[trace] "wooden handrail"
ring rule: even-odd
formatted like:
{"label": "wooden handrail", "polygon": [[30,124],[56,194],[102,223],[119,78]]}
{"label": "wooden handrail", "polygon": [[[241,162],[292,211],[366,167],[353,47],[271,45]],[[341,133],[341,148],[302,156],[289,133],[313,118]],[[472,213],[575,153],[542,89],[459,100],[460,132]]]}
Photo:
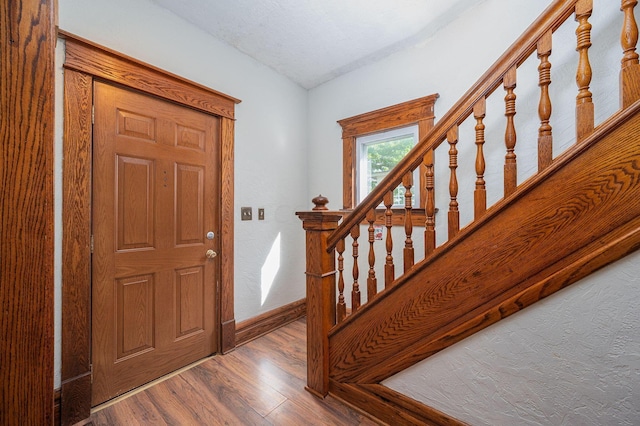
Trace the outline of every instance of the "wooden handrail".
{"label": "wooden handrail", "polygon": [[[307,288],[309,372],[308,389],[319,396],[327,395],[334,383],[379,381],[463,337],[477,329],[477,318],[484,324],[498,319],[503,312],[494,296],[511,297],[507,294],[544,280],[540,262],[548,262],[544,270],[550,274],[563,262],[570,262],[574,248],[553,249],[543,260],[535,250],[526,253],[529,261],[520,266],[523,253],[531,247],[531,235],[557,243],[558,226],[550,200],[561,207],[566,197],[555,189],[563,182],[585,181],[586,191],[593,192],[586,166],[598,166],[606,176],[623,172],[616,160],[617,150],[637,162],[637,146],[628,144],[626,135],[636,134],[640,119],[635,118],[640,98],[640,63],[636,49],[638,29],[633,12],[639,0],[620,0],[624,18],[621,41],[623,55],[619,77],[621,110],[595,127],[590,87],[592,75],[589,54],[593,0],[555,0],[494,65],[486,72],[353,211],[327,211],[324,197],[316,197],[314,212],[298,212],[307,232]],[[578,88],[575,103],[575,144],[569,150],[554,157],[550,92],[552,36],[575,13],[578,57],[576,79]],[[538,153],[538,173],[519,185],[516,158],[516,69],[535,54],[539,60],[537,77],[539,89],[537,143]],[[487,206],[485,123],[488,96],[504,89],[505,134],[504,193],[502,200]],[[448,241],[436,247],[435,151],[445,140],[449,150],[441,156],[448,155],[449,181],[437,180],[443,197],[448,196]],[[458,194],[458,166],[464,179],[470,174],[468,163],[458,161],[458,152],[467,152],[471,142],[476,145],[472,224],[461,226],[461,218]],[[412,193],[424,192],[419,207],[424,213],[424,241],[424,257],[415,258]],[[596,218],[624,227],[623,219],[634,218],[633,227],[639,224],[637,213],[622,205],[610,205],[611,217],[593,212],[588,205],[584,210]],[[394,190],[400,185],[405,189],[403,214],[404,238],[399,228],[394,237]],[[579,250],[588,254],[597,244],[590,233],[584,235]],[[634,120],[620,136],[609,135],[616,127],[634,113]],[[586,153],[601,139],[610,137],[616,144],[598,146],[598,155]],[[387,236],[375,247],[375,240],[382,240],[373,223],[383,221]],[[476,137],[460,137],[460,127],[471,123]],[[413,172],[419,167],[424,179],[419,190],[413,183]],[[573,199],[590,198],[576,189],[568,199],[574,211]],[[432,351],[421,350],[422,341],[431,334]],[[379,290],[377,273],[384,271],[384,288]],[[505,267],[505,260],[517,251],[513,266]],[[636,182],[637,168],[631,166],[633,177],[623,180]],[[360,270],[359,261],[368,260],[368,270]],[[529,223],[531,230],[522,230],[523,221]],[[396,264],[405,266],[397,277]],[[512,240],[524,248],[513,250]],[[367,292],[360,292],[366,276]],[[496,254],[493,260],[486,258],[488,252]],[[393,259],[402,252],[402,263]],[[540,220],[548,230],[540,232]],[[376,268],[377,257],[385,264]],[[353,279],[350,291],[345,281]],[[372,368],[385,363],[384,369]],[[481,252],[484,259],[473,257]]]}
{"label": "wooden handrail", "polygon": [[576,4],[584,0],[557,0],[546,9],[540,16],[523,34],[489,69],[436,124],[430,133],[425,136],[345,219],[328,239],[328,250],[332,250],[340,239],[344,238],[350,233],[352,228],[364,220],[367,212],[381,204],[385,194],[397,187],[407,173],[416,169],[421,163],[424,157],[429,151],[437,148],[445,139],[451,128],[460,124],[471,114],[476,103],[490,95],[501,83],[506,74],[513,68],[519,66],[536,50],[538,41],[546,35],[549,31],[554,32],[569,18],[574,11]]}

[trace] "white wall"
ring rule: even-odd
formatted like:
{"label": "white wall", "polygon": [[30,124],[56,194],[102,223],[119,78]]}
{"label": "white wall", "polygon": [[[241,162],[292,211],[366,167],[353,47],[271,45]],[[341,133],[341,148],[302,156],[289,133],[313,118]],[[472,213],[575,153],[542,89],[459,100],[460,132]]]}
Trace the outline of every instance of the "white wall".
{"label": "white wall", "polygon": [[[385,381],[388,386],[473,424],[621,424],[640,417],[640,362],[638,304],[638,283],[640,255],[636,254],[596,274],[551,298],[508,319]],[[342,174],[327,171],[341,170],[342,140],[337,120],[437,92],[441,95],[434,107],[437,121],[542,11],[551,1],[486,0],[421,44],[326,83],[309,91],[309,192],[328,196],[332,208],[341,208]],[[617,76],[621,55],[619,40],[622,15],[610,0],[594,0],[591,58],[594,75],[591,88],[596,109],[596,125],[618,108]],[[551,61],[554,144],[555,156],[575,140],[573,112],[576,94],[575,73],[577,59],[574,20],[569,20],[554,39]],[[537,165],[535,141],[539,124],[537,109],[539,94],[537,75],[538,61],[535,57],[518,70],[517,110],[519,182],[531,175]],[[488,198],[492,204],[502,197],[502,164],[504,157],[504,92],[500,93],[488,102],[486,145]],[[466,224],[472,216],[473,162],[475,150],[461,146],[464,140],[473,142],[473,127],[467,123],[460,129],[459,162],[472,161],[467,174],[459,167],[461,223]],[[437,194],[439,236],[446,234],[445,222],[448,194],[446,188]],[[448,183],[447,156],[435,161],[444,166],[444,176],[435,180]],[[361,260],[367,251],[361,248]]]}
{"label": "white wall", "polygon": [[[147,0],[59,0],[59,24],[62,29],[234,97],[243,100],[236,107],[235,156],[235,319],[241,321],[305,297],[305,279],[304,236],[300,222],[294,215],[295,211],[309,209],[310,203],[307,188],[307,91],[269,68],[211,37]],[[62,69],[64,43],[58,43],[57,77],[56,188],[57,241],[56,258],[56,387],[60,386],[60,274],[61,208],[59,202],[61,181]],[[240,206],[253,206],[254,221],[240,221]],[[257,207],[265,207],[265,221],[257,221]]]}
{"label": "white wall", "polygon": [[640,252],[637,252],[538,303],[474,335],[383,382],[386,386],[473,425],[636,425],[640,417],[640,276]]}

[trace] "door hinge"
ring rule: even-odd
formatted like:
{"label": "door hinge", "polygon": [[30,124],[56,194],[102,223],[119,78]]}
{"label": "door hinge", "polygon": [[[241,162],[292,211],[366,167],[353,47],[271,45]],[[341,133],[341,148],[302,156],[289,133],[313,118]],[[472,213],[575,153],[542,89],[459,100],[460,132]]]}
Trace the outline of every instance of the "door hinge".
{"label": "door hinge", "polygon": [[90,383],[93,384],[93,364],[90,364]]}
{"label": "door hinge", "polygon": [[92,234],[90,237],[90,252],[93,253],[94,251],[94,237]]}
{"label": "door hinge", "polygon": [[91,116],[91,123],[92,125],[95,124],[95,105],[92,105]]}

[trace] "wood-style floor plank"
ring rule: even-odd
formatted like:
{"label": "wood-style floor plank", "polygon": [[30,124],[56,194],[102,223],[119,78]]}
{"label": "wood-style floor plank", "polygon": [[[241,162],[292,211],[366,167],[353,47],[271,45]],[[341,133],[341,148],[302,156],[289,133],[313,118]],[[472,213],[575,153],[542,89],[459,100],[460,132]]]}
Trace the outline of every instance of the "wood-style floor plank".
{"label": "wood-style floor plank", "polygon": [[301,319],[250,342],[225,355],[215,356],[191,368],[138,392],[134,391],[131,395],[115,403],[96,410],[87,422],[96,426],[109,425],[315,425],[374,425],[379,424],[331,397],[321,400],[304,390],[306,382],[306,329],[305,320]]}

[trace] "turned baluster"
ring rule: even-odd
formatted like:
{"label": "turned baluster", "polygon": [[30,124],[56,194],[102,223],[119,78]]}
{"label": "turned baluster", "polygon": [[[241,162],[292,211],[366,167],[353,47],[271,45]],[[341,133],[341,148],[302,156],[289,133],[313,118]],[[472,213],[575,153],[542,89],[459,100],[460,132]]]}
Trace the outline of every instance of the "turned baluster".
{"label": "turned baluster", "polygon": [[539,76],[539,86],[541,91],[538,109],[539,118],[541,123],[539,128],[538,143],[538,171],[542,171],[551,164],[553,156],[552,149],[552,128],[550,124],[550,118],[552,111],[552,106],[549,91],[549,86],[551,82],[551,64],[548,59],[551,53],[552,47],[552,32],[548,30],[537,43],[537,56],[540,60],[540,65],[538,66]]}
{"label": "turned baluster", "polygon": [[343,274],[344,268],[344,259],[343,254],[345,250],[345,240],[341,238],[336,245],[336,250],[338,254],[338,293],[339,291],[337,306],[336,310],[337,318],[338,323],[342,322],[346,317],[346,305],[344,295],[344,287],[345,287]]}
{"label": "turned baluster", "polygon": [[620,82],[620,92],[621,106],[625,108],[640,98],[640,73],[639,56],[636,51],[636,47],[638,40],[638,28],[634,14],[634,9],[639,1],[636,0],[621,0],[621,10],[624,14],[624,18],[620,40],[623,52],[623,57],[621,61]]}
{"label": "turned baluster", "polygon": [[458,192],[458,184],[456,172],[457,166],[458,168],[457,157],[458,151],[456,147],[458,140],[458,126],[455,126],[447,132],[447,140],[450,146],[449,155],[450,181],[449,185],[450,199],[448,215],[448,238],[451,239],[459,232],[459,216],[457,196]]}
{"label": "turned baluster", "polygon": [[592,77],[592,71],[587,50],[591,47],[590,33],[592,27],[588,20],[592,12],[592,0],[580,0],[576,3],[575,10],[575,19],[579,24],[576,30],[577,42],[577,47],[576,49],[579,53],[579,59],[576,76],[576,82],[579,90],[576,100],[576,119],[577,141],[580,142],[594,130],[594,105],[592,101],[592,94],[589,89],[590,84]]}
{"label": "turned baluster", "polygon": [[375,265],[375,255],[374,251],[375,231],[374,224],[376,217],[375,209],[372,209],[367,213],[366,218],[369,224],[368,230],[369,248],[368,258],[369,268],[367,282],[367,300],[370,301],[377,294],[377,280],[374,267]]}
{"label": "turned baluster", "polygon": [[393,247],[392,232],[393,220],[392,218],[393,192],[389,191],[384,197],[383,201],[386,209],[385,212],[386,240],[385,245],[386,251],[385,268],[384,266],[385,276],[385,288],[390,287],[395,278],[395,266],[394,266],[392,253]]}
{"label": "turned baluster", "polygon": [[353,240],[352,246],[353,254],[352,252],[353,260],[353,284],[351,296],[352,300],[352,313],[355,313],[361,304],[361,299],[358,280],[359,276],[358,259],[358,249],[359,245],[357,240],[360,235],[360,229],[359,225],[355,225],[352,229],[350,234]]}
{"label": "turned baluster", "polygon": [[507,151],[505,158],[504,173],[504,198],[516,191],[517,183],[517,167],[515,150],[516,140],[516,132],[514,118],[516,111],[516,96],[514,92],[516,85],[516,68],[512,67],[505,75],[503,81],[504,88],[507,93],[505,97],[505,115],[507,119],[507,123],[505,133],[505,143]]}
{"label": "turned baluster", "polygon": [[404,258],[404,272],[408,271],[414,264],[414,251],[412,237],[413,224],[412,221],[412,194],[411,189],[413,185],[413,176],[412,172],[408,172],[403,178],[402,183],[405,189],[405,213],[404,224],[406,237],[404,251],[403,250]]}
{"label": "turned baluster", "polygon": [[426,193],[425,212],[426,216],[425,225],[425,257],[430,254],[435,250],[435,246],[436,240],[435,235],[435,189],[434,166],[434,154],[433,150],[430,150],[424,155],[423,162],[425,166],[425,183]]}
{"label": "turned baluster", "polygon": [[475,132],[475,143],[477,147],[475,167],[477,176],[475,185],[474,198],[474,217],[476,220],[482,216],[486,210],[486,185],[484,175],[486,166],[483,148],[485,141],[485,126],[483,122],[486,112],[486,100],[483,96],[474,106],[473,113],[476,121]]}

